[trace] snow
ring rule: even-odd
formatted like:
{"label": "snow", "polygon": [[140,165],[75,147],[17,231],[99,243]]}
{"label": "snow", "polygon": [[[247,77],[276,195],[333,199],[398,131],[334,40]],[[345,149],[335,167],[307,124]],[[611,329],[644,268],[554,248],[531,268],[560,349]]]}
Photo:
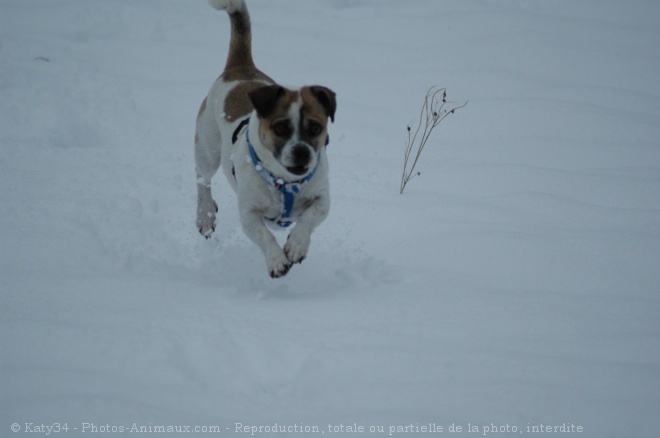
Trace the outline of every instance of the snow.
{"label": "snow", "polygon": [[[660,3],[640,0],[461,1],[329,0],[248,1],[253,21],[255,60],[266,73],[285,84],[323,84],[338,93],[338,111],[330,132],[332,210],[314,235],[308,259],[281,280],[269,279],[260,251],[242,234],[231,189],[221,174],[212,182],[220,209],[217,233],[207,242],[195,230],[194,122],[199,104],[224,65],[230,21],[203,1],[0,0],[0,435],[9,437],[14,423],[22,433],[38,426],[67,425],[72,436],[107,431],[126,436],[135,426],[219,426],[221,434],[236,435],[238,426],[314,425],[327,434],[336,426],[363,426],[370,436],[420,436],[430,424],[445,434],[504,427],[498,436],[533,435],[533,426],[580,426],[588,437],[653,437],[660,408],[660,116],[660,57]],[[399,194],[407,125],[417,117],[426,90],[433,85],[447,88],[449,100],[470,103],[436,128],[417,168],[421,173]],[[267,436],[293,436],[276,430]]]}

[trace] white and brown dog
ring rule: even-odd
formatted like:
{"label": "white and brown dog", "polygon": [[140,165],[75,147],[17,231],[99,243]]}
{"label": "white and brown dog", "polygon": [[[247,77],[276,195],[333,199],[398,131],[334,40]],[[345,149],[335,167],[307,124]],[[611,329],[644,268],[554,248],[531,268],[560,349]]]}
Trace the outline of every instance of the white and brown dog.
{"label": "white and brown dog", "polygon": [[[211,180],[221,164],[228,181],[237,194],[240,219],[244,232],[263,252],[270,275],[275,278],[285,275],[293,264],[302,262],[307,255],[312,232],[328,215],[330,206],[328,176],[328,161],[325,149],[328,139],[327,125],[328,118],[333,122],[336,106],[335,93],[324,86],[306,86],[296,90],[283,88],[255,67],[251,51],[251,26],[249,14],[244,0],[208,0],[212,6],[229,14],[231,25],[231,35],[228,57],[224,71],[214,84],[201,105],[197,119],[195,141],[195,155],[198,193],[197,226],[202,236],[209,238],[215,229],[217,206],[211,195]],[[267,224],[285,227],[295,223],[282,250]]]}

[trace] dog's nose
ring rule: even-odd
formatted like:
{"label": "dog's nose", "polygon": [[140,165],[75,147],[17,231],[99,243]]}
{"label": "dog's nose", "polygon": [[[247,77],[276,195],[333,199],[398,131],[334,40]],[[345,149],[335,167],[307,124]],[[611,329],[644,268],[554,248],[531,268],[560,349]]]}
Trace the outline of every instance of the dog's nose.
{"label": "dog's nose", "polygon": [[294,163],[298,166],[303,166],[310,162],[311,158],[311,152],[309,147],[300,143],[293,148],[292,153]]}

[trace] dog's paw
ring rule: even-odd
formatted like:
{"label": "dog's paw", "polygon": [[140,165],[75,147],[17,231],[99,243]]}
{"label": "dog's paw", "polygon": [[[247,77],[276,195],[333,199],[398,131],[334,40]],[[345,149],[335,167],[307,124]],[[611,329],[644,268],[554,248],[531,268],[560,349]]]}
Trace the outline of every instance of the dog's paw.
{"label": "dog's paw", "polygon": [[288,237],[287,241],[284,247],[284,252],[291,264],[300,263],[307,257],[307,255],[311,240],[309,234],[302,232],[298,232],[294,229]]}
{"label": "dog's paw", "polygon": [[292,265],[292,264],[281,250],[267,258],[268,269],[270,274],[271,278],[278,278],[282,277],[287,274]]}
{"label": "dog's paw", "polygon": [[209,239],[215,230],[216,226],[216,213],[218,210],[217,204],[213,200],[213,207],[208,206],[198,206],[197,217],[196,223],[199,231],[201,235],[207,239]]}

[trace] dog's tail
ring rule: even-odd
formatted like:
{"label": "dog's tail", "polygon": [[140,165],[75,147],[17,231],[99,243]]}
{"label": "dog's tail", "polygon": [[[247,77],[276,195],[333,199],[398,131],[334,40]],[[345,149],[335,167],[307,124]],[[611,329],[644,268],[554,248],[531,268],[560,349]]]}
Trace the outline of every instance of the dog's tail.
{"label": "dog's tail", "polygon": [[225,68],[226,71],[236,68],[254,67],[251,48],[251,23],[248,10],[244,0],[209,0],[210,5],[219,10],[224,10],[228,13],[231,23],[231,36],[227,61]]}

